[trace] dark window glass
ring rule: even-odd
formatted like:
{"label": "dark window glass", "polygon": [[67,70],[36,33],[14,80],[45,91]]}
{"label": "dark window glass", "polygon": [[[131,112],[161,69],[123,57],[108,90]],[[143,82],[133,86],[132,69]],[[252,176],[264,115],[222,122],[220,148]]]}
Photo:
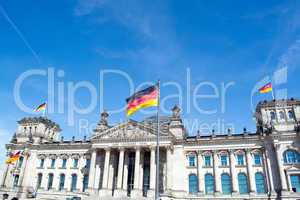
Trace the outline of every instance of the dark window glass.
{"label": "dark window glass", "polygon": [[206,174],[205,177],[205,190],[206,194],[213,194],[214,192],[214,177],[210,174]]}
{"label": "dark window glass", "polygon": [[257,193],[266,193],[266,189],[264,175],[260,172],[258,172],[255,174],[256,188]]}
{"label": "dark window glass", "polygon": [[230,194],[232,192],[231,185],[231,179],[229,175],[230,174],[224,173],[221,176],[222,192],[224,194]]}

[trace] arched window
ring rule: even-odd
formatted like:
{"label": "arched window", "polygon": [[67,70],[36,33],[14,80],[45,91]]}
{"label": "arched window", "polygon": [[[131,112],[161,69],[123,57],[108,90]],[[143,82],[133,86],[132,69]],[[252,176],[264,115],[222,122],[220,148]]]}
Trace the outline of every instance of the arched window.
{"label": "arched window", "polygon": [[284,163],[288,164],[292,164],[299,163],[300,161],[300,156],[298,152],[294,150],[289,150],[285,151],[283,156],[284,158]]}
{"label": "arched window", "polygon": [[84,192],[88,189],[88,185],[89,177],[88,175],[84,175],[83,182],[83,187],[82,191]]}
{"label": "arched window", "polygon": [[71,192],[75,191],[77,187],[77,175],[76,174],[72,174],[71,187]]}
{"label": "arched window", "polygon": [[294,120],[295,119],[294,114],[292,110],[288,111],[288,117],[290,120]]}
{"label": "arched window", "polygon": [[258,193],[266,193],[266,189],[264,175],[260,172],[259,172],[255,173],[256,191]]}
{"label": "arched window", "polygon": [[283,111],[281,111],[280,110],[279,115],[280,120],[285,120],[285,116]]}
{"label": "arched window", "polygon": [[271,121],[275,121],[276,119],[276,115],[274,111],[271,111],[270,113]]}
{"label": "arched window", "polygon": [[244,194],[249,193],[248,184],[248,180],[246,174],[242,173],[239,173],[238,176],[239,192],[240,194]]}
{"label": "arched window", "polygon": [[53,176],[54,176],[51,172],[48,176],[48,180],[47,189],[48,190],[52,189],[53,185]]}
{"label": "arched window", "polygon": [[39,173],[38,175],[37,182],[37,189],[40,189],[41,187],[43,174]]}
{"label": "arched window", "polygon": [[224,194],[230,194],[232,192],[231,185],[231,179],[229,175],[230,174],[224,173],[221,176],[222,192]]}
{"label": "arched window", "polygon": [[65,174],[61,174],[60,176],[59,183],[59,191],[62,191],[64,189],[65,181]]}
{"label": "arched window", "polygon": [[214,192],[214,177],[210,174],[206,174],[205,177],[205,190],[206,194],[213,194]]}
{"label": "arched window", "polygon": [[196,194],[198,191],[198,179],[197,175],[193,174],[190,174],[189,177],[189,193],[192,194]]}

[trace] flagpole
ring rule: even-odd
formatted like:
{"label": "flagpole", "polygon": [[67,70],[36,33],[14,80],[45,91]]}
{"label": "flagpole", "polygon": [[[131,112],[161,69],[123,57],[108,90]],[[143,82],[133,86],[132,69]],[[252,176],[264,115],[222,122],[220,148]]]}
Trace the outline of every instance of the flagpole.
{"label": "flagpole", "polygon": [[47,102],[44,103],[46,103],[46,107],[43,112],[43,117],[46,118],[46,114],[48,107]]}
{"label": "flagpole", "polygon": [[272,87],[272,97],[274,101],[275,99],[275,97],[273,89],[273,84]]}
{"label": "flagpole", "polygon": [[159,200],[159,172],[160,164],[159,160],[160,156],[159,153],[159,149],[160,131],[160,123],[159,119],[160,101],[160,81],[159,79],[157,84],[158,90],[158,100],[157,107],[157,130],[156,147],[156,179],[155,196],[155,200]]}

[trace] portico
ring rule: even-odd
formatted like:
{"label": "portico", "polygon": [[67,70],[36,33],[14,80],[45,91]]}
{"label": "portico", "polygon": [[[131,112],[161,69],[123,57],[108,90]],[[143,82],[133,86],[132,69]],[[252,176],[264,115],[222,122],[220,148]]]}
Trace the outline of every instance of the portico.
{"label": "portico", "polygon": [[[138,146],[134,147],[113,147],[100,149],[99,147],[95,149],[93,154],[96,158],[92,158],[90,172],[90,190],[102,196],[108,196],[123,197],[127,196],[136,197],[151,197],[154,193],[156,168],[155,153],[155,146]],[[160,149],[160,183],[160,189],[162,193],[167,187],[167,170],[166,168],[168,159],[167,156],[172,153],[167,154],[167,150],[168,146],[162,146]],[[104,159],[103,166],[99,165],[99,162]]]}

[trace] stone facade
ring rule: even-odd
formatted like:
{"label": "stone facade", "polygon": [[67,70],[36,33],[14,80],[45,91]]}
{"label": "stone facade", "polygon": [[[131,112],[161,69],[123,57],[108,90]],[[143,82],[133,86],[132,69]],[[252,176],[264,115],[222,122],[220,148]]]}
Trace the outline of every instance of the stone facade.
{"label": "stone facade", "polygon": [[[180,116],[180,108],[176,106],[172,109],[174,115],[160,118],[160,162],[159,171],[161,199],[292,199],[300,199],[300,158],[299,154],[300,110],[300,101],[293,99],[288,100],[266,101],[258,103],[255,115],[257,122],[257,132],[251,133],[246,130],[239,134],[233,134],[229,129],[227,135],[214,133],[208,137],[198,134],[194,136],[188,136]],[[91,137],[78,141],[74,138],[70,141],[59,140],[60,126],[46,118],[26,118],[18,122],[17,132],[7,146],[8,154],[18,151],[22,151],[22,158],[14,165],[7,165],[1,184],[0,193],[24,198],[35,191],[38,199],[64,199],[75,196],[85,199],[154,199],[156,165],[155,152],[156,138],[156,118],[149,118],[141,122],[129,121],[111,127],[108,122],[108,114],[104,112]]]}

